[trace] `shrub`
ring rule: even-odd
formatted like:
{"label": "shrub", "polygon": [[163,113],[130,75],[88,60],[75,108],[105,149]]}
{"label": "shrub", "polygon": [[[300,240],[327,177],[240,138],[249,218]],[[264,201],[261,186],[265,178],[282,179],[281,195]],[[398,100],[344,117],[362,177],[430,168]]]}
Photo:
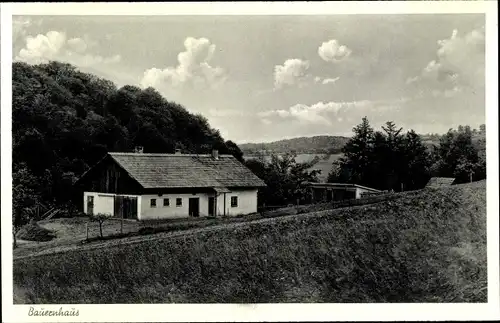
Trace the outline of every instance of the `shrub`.
{"label": "shrub", "polygon": [[104,222],[109,219],[110,215],[101,213],[98,213],[98,214],[91,216],[91,221],[95,221],[98,222],[99,226],[100,237],[104,239],[102,227]]}
{"label": "shrub", "polygon": [[22,227],[17,233],[16,237],[23,240],[43,242],[52,240],[56,237],[51,231],[39,226],[36,222],[32,222]]}

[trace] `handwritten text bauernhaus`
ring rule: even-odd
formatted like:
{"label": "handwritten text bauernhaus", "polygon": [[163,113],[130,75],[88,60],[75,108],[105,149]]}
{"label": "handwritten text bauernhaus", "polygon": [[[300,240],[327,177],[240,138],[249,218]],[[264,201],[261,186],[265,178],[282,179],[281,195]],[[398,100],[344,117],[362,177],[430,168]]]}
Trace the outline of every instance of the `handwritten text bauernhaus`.
{"label": "handwritten text bauernhaus", "polygon": [[48,310],[43,308],[37,309],[33,308],[35,307],[30,307],[28,314],[30,316],[79,316],[79,310],[74,308],[72,308],[69,310],[65,310],[61,307],[57,310]]}

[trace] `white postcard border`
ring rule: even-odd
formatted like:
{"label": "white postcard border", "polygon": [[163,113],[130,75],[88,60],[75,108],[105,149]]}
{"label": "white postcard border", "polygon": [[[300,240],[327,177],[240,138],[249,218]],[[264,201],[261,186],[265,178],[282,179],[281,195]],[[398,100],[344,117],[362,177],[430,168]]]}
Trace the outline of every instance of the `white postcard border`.
{"label": "white postcard border", "polygon": [[333,14],[468,13],[486,13],[486,91],[487,161],[488,304],[250,304],[246,305],[226,304],[171,304],[141,305],[137,304],[89,305],[66,304],[56,305],[32,305],[38,310],[43,308],[58,311],[61,307],[65,310],[77,309],[80,316],[59,316],[45,317],[29,316],[30,305],[13,305],[12,292],[12,216],[2,216],[2,311],[4,322],[123,322],[237,321],[315,321],[338,320],[350,321],[397,320],[492,320],[500,318],[500,299],[498,270],[499,266],[498,171],[498,23],[496,1],[415,1],[379,2],[313,2],[287,3],[283,2],[225,3],[74,3],[40,3],[2,4],[1,11],[2,40],[1,53],[1,101],[1,130],[2,214],[7,215],[11,213],[12,194],[11,179],[12,159],[11,116],[12,86],[11,82],[12,64],[12,15],[161,15],[165,14],[206,15],[250,15]]}

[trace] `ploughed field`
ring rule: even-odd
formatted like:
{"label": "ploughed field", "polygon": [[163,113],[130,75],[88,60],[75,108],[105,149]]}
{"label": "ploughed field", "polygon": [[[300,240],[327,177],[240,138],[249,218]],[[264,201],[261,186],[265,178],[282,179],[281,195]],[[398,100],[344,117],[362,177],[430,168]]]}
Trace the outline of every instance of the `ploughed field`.
{"label": "ploughed field", "polygon": [[313,302],[487,302],[486,237],[486,181],[399,194],[399,198],[375,204],[221,225],[205,230],[193,231],[189,234],[142,237],[134,243],[118,243],[96,246],[84,246],[60,252],[14,259],[14,303],[212,303]]}

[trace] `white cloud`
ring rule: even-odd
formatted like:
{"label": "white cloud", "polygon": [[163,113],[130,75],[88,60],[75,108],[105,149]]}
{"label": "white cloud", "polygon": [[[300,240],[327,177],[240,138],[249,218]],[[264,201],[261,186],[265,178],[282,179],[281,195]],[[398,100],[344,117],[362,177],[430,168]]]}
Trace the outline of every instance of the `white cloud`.
{"label": "white cloud", "polygon": [[262,121],[261,122],[266,125],[271,125],[272,123],[273,122],[268,119],[264,118],[260,120]]}
{"label": "white cloud", "polygon": [[309,61],[298,59],[287,59],[283,65],[276,65],[274,69],[274,84],[276,89],[284,88],[282,87],[286,86],[290,86],[294,85],[303,86],[306,82],[310,75],[307,73],[309,69],[310,65]]}
{"label": "white cloud", "polygon": [[410,77],[406,80],[406,84],[411,84],[416,82],[420,80],[420,77],[418,76],[413,76],[415,77]]}
{"label": "white cloud", "polygon": [[329,78],[322,78],[318,76],[317,76],[315,77],[314,78],[314,83],[319,84],[319,83],[323,85],[332,84],[337,82],[340,78],[341,77]]}
{"label": "white cloud", "polygon": [[438,43],[440,47],[437,53],[442,69],[446,71],[451,71],[459,76],[461,81],[472,85],[484,83],[485,63],[485,31],[484,27],[472,31],[461,37],[458,36],[458,31],[454,30],[450,39],[441,40]]}
{"label": "white cloud", "polygon": [[340,77],[335,77],[337,78],[327,78],[323,79],[322,84],[324,85],[334,83],[340,79]]}
{"label": "white cloud", "polygon": [[87,44],[83,39],[79,38],[73,38],[68,40],[68,46],[76,52],[82,53],[83,52],[87,50]]}
{"label": "white cloud", "polygon": [[355,110],[366,109],[374,106],[373,102],[366,100],[361,101],[345,102],[319,102],[311,105],[297,104],[285,110],[283,109],[273,110],[261,112],[257,115],[262,119],[267,120],[273,119],[290,120],[298,121],[303,123],[321,125],[331,125],[333,120],[334,121],[342,120],[341,114],[346,113],[351,113]]}
{"label": "white cloud", "polygon": [[166,87],[182,87],[188,84],[196,88],[213,88],[223,83],[226,79],[226,72],[220,67],[214,67],[209,64],[213,56],[217,45],[211,43],[207,38],[197,38],[189,37],[184,40],[185,51],[178,54],[178,65],[175,67],[167,67],[163,69],[153,68],[146,70],[140,83],[144,87],[152,86],[160,90]]}
{"label": "white cloud", "polygon": [[207,114],[211,117],[225,118],[226,117],[241,117],[252,116],[252,114],[248,111],[244,110],[232,109],[217,109],[211,108],[213,109],[209,109]]}
{"label": "white cloud", "polygon": [[340,45],[338,41],[333,39],[323,43],[318,49],[318,53],[321,58],[325,61],[330,62],[338,62],[343,60],[350,56],[352,52],[348,47],[344,45]]}
{"label": "white cloud", "polygon": [[109,57],[105,57],[87,52],[88,46],[86,41],[80,38],[74,38],[67,40],[65,32],[51,31],[46,34],[40,34],[36,36],[27,36],[25,47],[21,49],[15,59],[17,61],[22,61],[31,64],[35,64],[46,63],[51,60],[64,62],[72,64],[78,67],[87,67],[98,68],[108,64],[113,64],[121,61],[121,55],[116,55]]}
{"label": "white cloud", "polygon": [[458,30],[453,30],[450,38],[437,41],[438,47],[436,54],[436,59],[429,62],[419,75],[408,78],[407,84],[413,84],[430,89],[434,94],[437,90],[447,98],[453,93],[460,92],[460,87],[484,88],[485,62],[485,31],[483,26],[460,37]]}

